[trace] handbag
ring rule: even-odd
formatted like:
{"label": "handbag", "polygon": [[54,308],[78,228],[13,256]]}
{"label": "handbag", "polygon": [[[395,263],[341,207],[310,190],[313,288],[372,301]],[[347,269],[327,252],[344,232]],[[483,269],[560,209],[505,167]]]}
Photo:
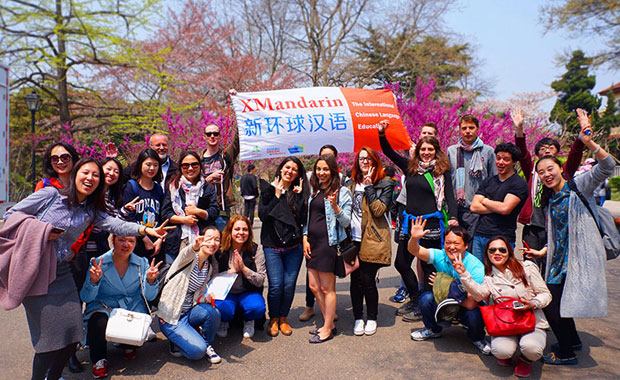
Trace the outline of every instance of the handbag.
{"label": "handbag", "polygon": [[[513,304],[516,301],[521,302],[520,300],[510,297],[501,297],[496,299],[494,304],[486,306],[480,306],[481,313],[489,335],[494,336],[508,336],[519,335],[531,332],[535,330],[536,319],[532,310],[518,309],[514,309]],[[504,299],[505,301],[497,302]]]}
{"label": "handbag", "polygon": [[110,342],[130,345],[135,346],[142,346],[146,339],[148,334],[148,330],[152,322],[151,311],[144,295],[144,291],[141,276],[141,269],[138,265],[138,279],[140,284],[142,296],[147,308],[149,314],[131,311],[121,308],[113,308],[110,314],[106,327],[105,335],[106,341]]}
{"label": "handbag", "polygon": [[617,258],[620,254],[620,235],[615,225],[614,219],[610,211],[603,207],[597,206],[599,219],[598,222],[587,200],[577,187],[573,179],[567,181],[569,189],[574,192],[575,192],[593,218],[603,242],[607,260],[611,260]]}
{"label": "handbag", "polygon": [[[360,248],[359,245],[351,241],[349,233],[347,231],[347,237],[337,245],[337,254],[334,274],[342,279],[354,271],[359,267],[359,252]],[[336,227],[337,240],[340,241],[338,228]],[[339,197],[339,192],[338,193],[338,199]]]}

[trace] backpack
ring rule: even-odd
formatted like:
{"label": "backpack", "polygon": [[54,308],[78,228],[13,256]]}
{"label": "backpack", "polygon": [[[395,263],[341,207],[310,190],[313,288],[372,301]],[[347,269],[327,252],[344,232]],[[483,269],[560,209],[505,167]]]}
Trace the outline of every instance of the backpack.
{"label": "backpack", "polygon": [[620,254],[620,234],[615,225],[614,219],[610,211],[605,208],[600,206],[596,206],[599,218],[597,220],[589,204],[584,196],[577,187],[573,179],[568,181],[568,186],[571,191],[575,192],[593,218],[601,236],[605,249],[607,260],[611,260],[617,258]]}

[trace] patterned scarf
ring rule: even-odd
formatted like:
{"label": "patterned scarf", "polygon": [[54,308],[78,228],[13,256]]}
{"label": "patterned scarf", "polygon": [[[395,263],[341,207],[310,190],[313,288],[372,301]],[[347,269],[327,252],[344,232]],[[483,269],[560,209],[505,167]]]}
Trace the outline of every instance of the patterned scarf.
{"label": "patterned scarf", "polygon": [[460,206],[465,206],[466,203],[465,198],[465,189],[464,191],[465,184],[464,151],[473,152],[472,157],[470,162],[469,175],[473,177],[480,177],[482,174],[484,166],[481,151],[484,144],[478,136],[475,141],[470,145],[465,144],[460,137],[458,142],[459,148],[457,151],[457,165],[455,182],[456,184],[456,191],[457,201]]}
{"label": "patterned scarf", "polygon": [[[179,181],[179,187],[185,192],[185,205],[197,205],[201,190],[205,182],[201,175],[199,177],[199,181],[194,185],[184,176],[182,176]],[[172,181],[169,186],[169,187],[173,210],[177,216],[186,216],[178,188],[175,187]],[[190,238],[190,243],[192,243],[199,234],[199,229],[198,225],[190,226],[181,223],[182,233],[181,239],[188,237]]]}
{"label": "patterned scarf", "polygon": [[432,172],[435,167],[436,160],[432,160],[427,163],[420,161],[418,165],[418,173],[423,176],[426,172],[430,173],[433,179],[433,188],[437,206],[437,210],[441,211],[445,197],[445,179],[443,175],[435,177]]}

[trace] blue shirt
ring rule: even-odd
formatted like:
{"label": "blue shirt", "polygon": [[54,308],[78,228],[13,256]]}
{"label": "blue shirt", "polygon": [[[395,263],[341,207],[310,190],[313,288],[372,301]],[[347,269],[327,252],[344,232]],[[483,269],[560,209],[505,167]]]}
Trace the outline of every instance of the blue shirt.
{"label": "blue shirt", "polygon": [[[434,265],[438,272],[446,273],[455,278],[460,278],[459,274],[454,269],[450,260],[444,250],[434,249],[429,249],[429,258],[428,263]],[[480,260],[467,251],[462,260],[466,270],[471,274],[473,280],[481,285],[484,278],[484,266]]]}

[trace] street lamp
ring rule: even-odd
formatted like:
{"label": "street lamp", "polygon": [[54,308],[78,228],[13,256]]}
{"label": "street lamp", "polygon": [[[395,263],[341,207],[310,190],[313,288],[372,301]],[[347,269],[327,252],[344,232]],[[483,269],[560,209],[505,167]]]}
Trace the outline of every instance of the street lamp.
{"label": "street lamp", "polygon": [[34,187],[35,181],[35,149],[34,145],[35,139],[34,141],[35,127],[35,113],[40,109],[41,105],[41,100],[40,96],[33,91],[32,93],[26,95],[25,98],[26,104],[28,109],[31,113],[31,131],[33,140],[32,159],[31,163],[32,169],[31,179]]}

